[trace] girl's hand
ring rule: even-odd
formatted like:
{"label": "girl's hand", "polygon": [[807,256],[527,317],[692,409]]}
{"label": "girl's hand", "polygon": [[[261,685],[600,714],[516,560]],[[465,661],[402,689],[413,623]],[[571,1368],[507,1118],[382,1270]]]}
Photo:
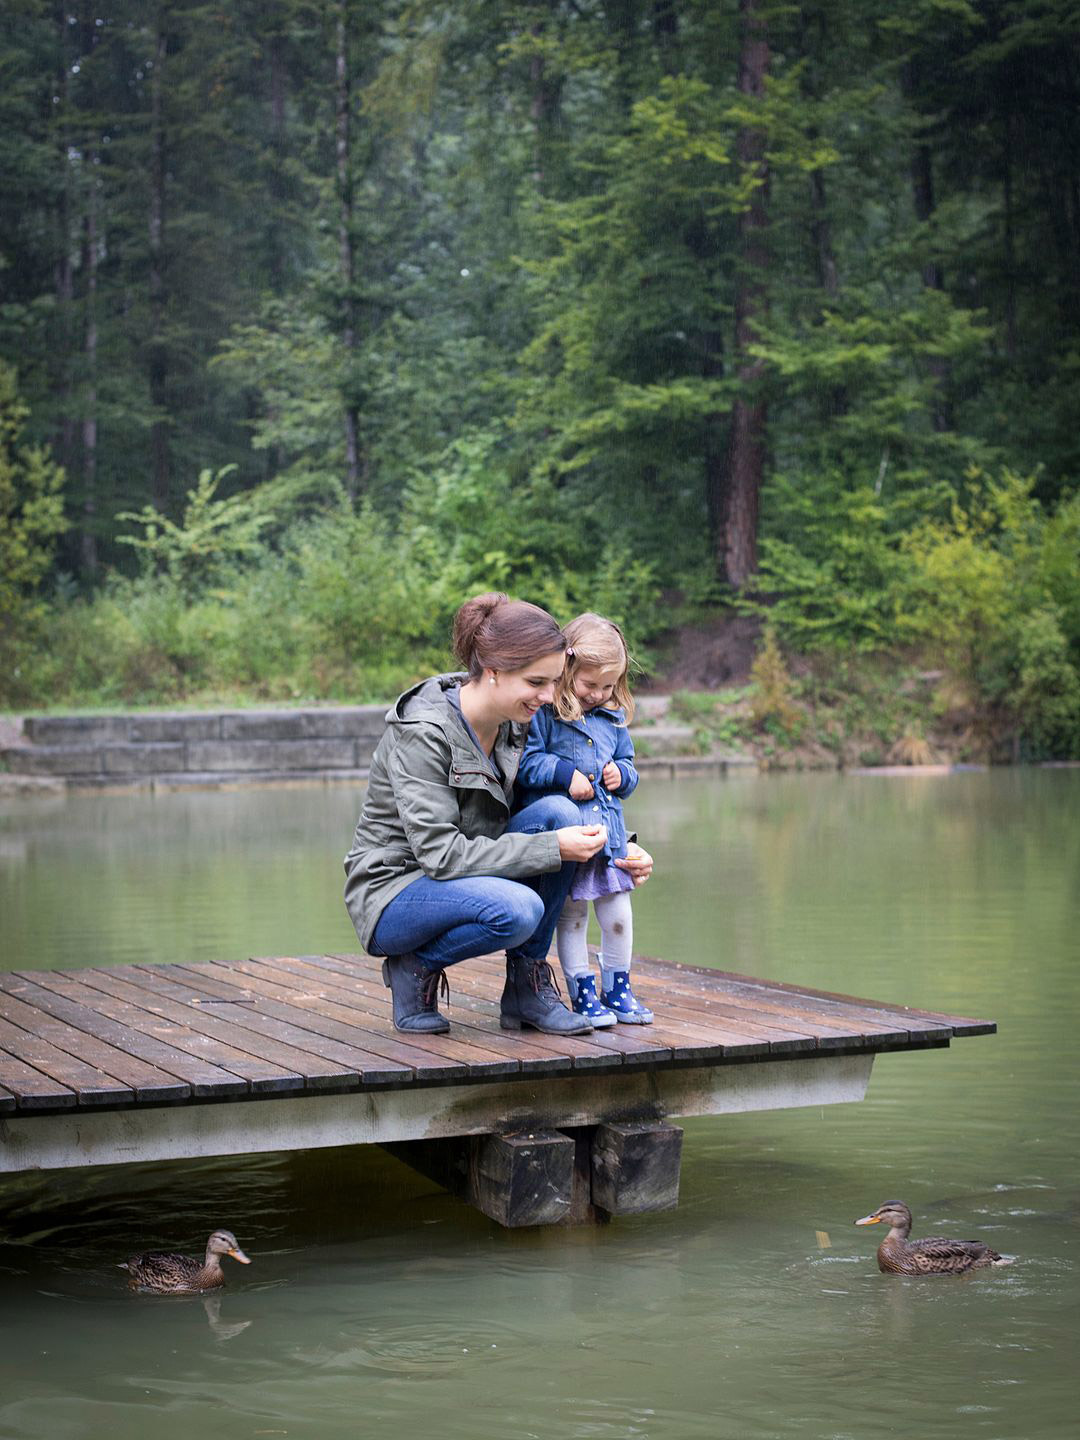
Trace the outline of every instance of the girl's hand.
{"label": "girl's hand", "polygon": [[607,790],[614,791],[620,788],[623,783],[623,777],[619,765],[614,761],[610,761],[604,766],[601,776],[602,782]]}
{"label": "girl's hand", "polygon": [[607,839],[605,826],[573,826],[561,828],[555,831],[558,840],[560,857],[564,861],[584,862],[590,859],[602,849]]}
{"label": "girl's hand", "polygon": [[595,792],[592,784],[583,773],[576,769],[573,773],[569,788],[570,797],[575,800],[580,801],[592,798]]}
{"label": "girl's hand", "polygon": [[630,874],[636,887],[643,885],[650,877],[653,867],[653,857],[640,846],[635,843],[629,843],[626,857],[613,861],[616,866],[625,870]]}

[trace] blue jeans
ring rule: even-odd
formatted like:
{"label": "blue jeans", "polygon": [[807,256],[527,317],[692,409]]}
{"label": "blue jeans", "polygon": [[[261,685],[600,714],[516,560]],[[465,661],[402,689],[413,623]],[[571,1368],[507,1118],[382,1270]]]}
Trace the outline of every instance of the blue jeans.
{"label": "blue jeans", "polygon": [[[414,952],[429,970],[440,969],[478,955],[505,948],[510,958],[544,958],[548,954],[554,931],[576,871],[576,862],[565,862],[559,870],[519,880],[480,876],[456,880],[433,880],[425,876],[416,878],[388,903],[379,917],[372,940],[371,951],[382,956]],[[545,796],[526,807],[511,818],[506,833],[539,833],[581,823],[578,807],[565,796]]]}

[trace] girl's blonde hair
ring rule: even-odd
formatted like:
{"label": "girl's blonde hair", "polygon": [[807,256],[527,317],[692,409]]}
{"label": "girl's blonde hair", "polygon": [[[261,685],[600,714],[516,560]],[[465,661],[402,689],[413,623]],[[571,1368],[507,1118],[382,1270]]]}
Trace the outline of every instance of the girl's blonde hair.
{"label": "girl's blonde hair", "polygon": [[627,725],[632,721],[635,707],[629,684],[629,672],[634,663],[621,630],[615,623],[591,612],[587,612],[573,619],[563,630],[567,643],[565,667],[556,685],[553,709],[560,720],[572,722],[580,720],[583,714],[581,704],[573,690],[573,678],[580,667],[608,668],[617,665],[622,666],[609,705],[624,709]]}

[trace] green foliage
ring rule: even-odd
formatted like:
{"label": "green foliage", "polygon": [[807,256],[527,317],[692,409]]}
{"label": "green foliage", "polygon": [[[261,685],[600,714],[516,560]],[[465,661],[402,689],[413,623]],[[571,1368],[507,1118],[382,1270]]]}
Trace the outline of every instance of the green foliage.
{"label": "green foliage", "polygon": [[1080,674],[1061,626],[1061,613],[1057,606],[1045,605],[1019,618],[1016,636],[1017,679],[1013,702],[1020,719],[1020,727],[1031,757],[1080,756]]}
{"label": "green foliage", "polygon": [[[268,694],[386,692],[419,666],[443,661],[450,616],[465,595],[497,585],[563,615],[594,607],[621,621],[639,652],[659,625],[658,586],[681,591],[695,619],[732,603],[716,575],[734,402],[765,405],[760,577],[743,602],[771,619],[786,649],[829,658],[918,650],[1036,750],[1068,745],[1068,674],[1080,661],[1080,431],[1073,420],[1080,353],[1079,71],[1069,5],[928,0],[909,5],[758,6],[771,64],[763,96],[739,90],[740,8],[733,4],[379,0],[341,7],[351,92],[348,146],[336,148],[338,29],[306,1],[150,7],[119,0],[97,17],[26,0],[0,15],[1,358],[17,359],[29,409],[17,483],[42,495],[0,538],[2,606],[16,589],[22,694],[84,683],[102,693],[177,696],[228,684]],[[150,250],[156,138],[164,140],[165,220]],[[57,471],[35,445],[48,439],[65,470],[66,537],[57,529]],[[766,201],[749,286],[745,219],[754,200]],[[1019,465],[1039,472],[1025,493],[985,478]],[[747,132],[764,136],[767,178],[739,147]],[[356,422],[356,474],[345,477],[345,413]],[[48,644],[29,646],[32,616],[50,626]],[[169,488],[194,473],[201,479],[186,499]]]}
{"label": "green foliage", "polygon": [[258,494],[236,495],[219,500],[216,492],[221,482],[237,468],[229,465],[214,473],[208,469],[201,470],[196,488],[189,491],[182,521],[176,524],[150,504],[138,512],[121,512],[116,519],[133,522],[143,528],[143,535],[119,534],[119,542],[133,547],[142,557],[146,573],[165,573],[181,593],[191,596],[220,577],[224,568],[239,559],[253,557],[261,549],[261,533],[273,519],[261,508]]}
{"label": "green foliage", "polygon": [[401,521],[401,540],[429,580],[437,634],[448,636],[453,613],[467,595],[498,588],[539,604],[564,621],[589,608],[620,623],[632,649],[640,650],[657,626],[659,592],[653,564],[630,553],[616,527],[575,513],[550,476],[540,474],[515,479],[508,469],[505,449],[496,435],[484,432],[467,436],[450,447],[428,475],[413,478]]}
{"label": "green foliage", "polygon": [[751,714],[756,728],[767,732],[782,745],[789,746],[797,742],[803,728],[804,716],[794,699],[792,680],[780,649],[775,628],[767,624],[762,642],[751,669]]}
{"label": "green foliage", "polygon": [[925,522],[904,538],[903,547],[913,565],[905,589],[898,598],[899,620],[911,637],[936,651],[953,676],[989,704],[1007,712],[1014,732],[1037,753],[1074,754],[1080,747],[1077,707],[1080,683],[1080,647],[1070,640],[1080,629],[1080,588],[1075,577],[1080,558],[1075,502],[1064,502],[1050,519],[1031,495],[1035,481],[1007,472],[997,481],[972,471],[967,502],[955,501],[947,519]]}
{"label": "green foliage", "polygon": [[0,695],[18,696],[25,688],[20,679],[22,664],[35,641],[45,612],[39,589],[53,562],[57,539],[66,529],[61,496],[64,474],[50,459],[45,448],[19,445],[28,410],[19,398],[15,371],[0,361]]}
{"label": "green foliage", "polygon": [[798,650],[872,651],[887,648],[902,639],[895,613],[897,588],[901,586],[909,564],[899,544],[903,521],[910,512],[908,504],[889,503],[868,485],[847,490],[839,476],[831,475],[800,485],[782,477],[769,490],[776,532],[762,540],[759,573],[739,607],[768,618],[791,648]]}
{"label": "green foliage", "polygon": [[695,739],[702,754],[716,747],[728,751],[738,751],[752,738],[754,723],[745,698],[750,692],[747,686],[718,692],[702,692],[680,691],[672,695],[669,708],[672,718],[694,727]]}

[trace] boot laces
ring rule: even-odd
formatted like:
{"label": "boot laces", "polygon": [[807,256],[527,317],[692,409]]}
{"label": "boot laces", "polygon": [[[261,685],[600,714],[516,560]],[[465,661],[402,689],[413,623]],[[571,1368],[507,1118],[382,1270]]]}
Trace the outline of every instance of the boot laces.
{"label": "boot laces", "polygon": [[429,973],[421,982],[421,1001],[424,1009],[436,1009],[439,998],[449,1004],[450,995],[448,982],[444,967]]}
{"label": "boot laces", "polygon": [[534,961],[530,969],[528,978],[531,989],[538,995],[547,990],[553,991],[555,995],[561,998],[561,992],[553,969],[550,963],[543,959]]}

